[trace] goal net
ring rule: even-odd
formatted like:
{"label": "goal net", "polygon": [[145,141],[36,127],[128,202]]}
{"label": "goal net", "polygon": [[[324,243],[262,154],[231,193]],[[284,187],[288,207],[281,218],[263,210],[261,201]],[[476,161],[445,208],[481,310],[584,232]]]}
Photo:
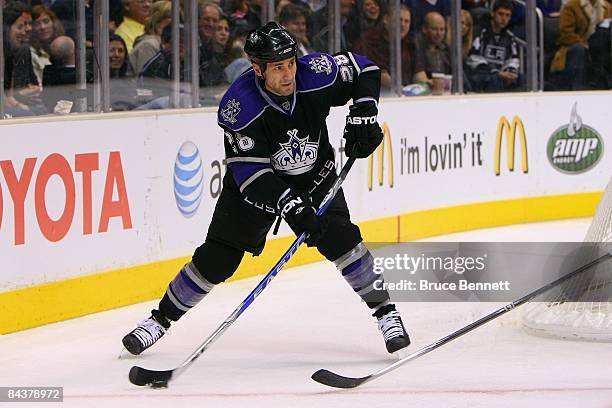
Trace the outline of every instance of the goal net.
{"label": "goal net", "polygon": [[[601,264],[594,273],[584,272],[548,292],[542,302],[537,302],[526,305],[526,311],[522,319],[523,326],[535,334],[572,339],[578,339],[596,341],[612,341],[612,261],[608,260]],[[610,252],[612,245],[612,178],[606,188],[585,238],[585,243],[594,243],[600,252]]]}

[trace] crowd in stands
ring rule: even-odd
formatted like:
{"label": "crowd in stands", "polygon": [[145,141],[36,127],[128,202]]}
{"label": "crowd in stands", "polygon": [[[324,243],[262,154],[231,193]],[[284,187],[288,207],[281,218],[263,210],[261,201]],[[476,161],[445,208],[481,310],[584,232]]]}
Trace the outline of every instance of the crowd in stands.
{"label": "crowd in stands", "polygon": [[[3,10],[4,87],[2,95],[6,114],[16,116],[74,112],[76,98],[92,99],[92,83],[100,64],[93,50],[93,0],[86,0],[86,90],[76,90],[77,77],[75,55],[77,2],[70,0],[0,0]],[[390,31],[393,18],[397,18],[401,39],[401,85],[422,84],[426,90],[432,87],[437,75],[452,75],[452,47],[451,0],[402,0],[399,16],[392,15],[387,0],[340,0],[340,49],[366,55],[381,67],[383,88],[388,91],[392,86]],[[171,12],[172,0],[108,0],[110,9],[109,61],[112,111],[168,107],[172,90],[173,62]],[[610,70],[612,5],[609,0],[537,0],[537,5],[544,14],[545,90],[611,89],[612,85]],[[462,0],[461,5],[461,44],[464,72],[464,89],[468,92],[493,92],[525,90],[525,11],[519,3],[511,0]],[[185,62],[183,13],[181,9],[179,61],[180,92],[182,97],[189,94],[190,78],[197,74],[203,95],[214,103],[229,84],[251,66],[243,50],[245,38],[249,31],[261,25],[263,0],[198,0],[199,70],[192,74]],[[326,0],[274,0],[275,19],[288,29],[298,42],[300,56],[319,51],[328,51],[332,39]]]}

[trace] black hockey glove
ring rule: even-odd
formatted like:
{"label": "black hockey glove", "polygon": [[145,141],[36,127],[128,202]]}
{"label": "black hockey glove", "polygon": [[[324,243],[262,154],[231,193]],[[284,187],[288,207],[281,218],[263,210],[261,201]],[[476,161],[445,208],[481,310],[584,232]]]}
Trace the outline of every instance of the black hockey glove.
{"label": "black hockey glove", "polygon": [[350,106],[349,110],[349,114],[346,119],[346,125],[344,131],[344,137],[346,141],[345,151],[347,155],[354,155],[358,158],[366,158],[373,152],[383,139],[383,134],[381,129],[376,120],[378,111],[376,105],[371,101],[366,103],[361,103]]}
{"label": "black hockey glove", "polygon": [[316,246],[323,233],[323,227],[319,219],[316,214],[310,198],[306,193],[291,191],[279,201],[279,207],[282,217],[298,237],[302,232],[306,232],[307,236],[305,241],[308,247]]}

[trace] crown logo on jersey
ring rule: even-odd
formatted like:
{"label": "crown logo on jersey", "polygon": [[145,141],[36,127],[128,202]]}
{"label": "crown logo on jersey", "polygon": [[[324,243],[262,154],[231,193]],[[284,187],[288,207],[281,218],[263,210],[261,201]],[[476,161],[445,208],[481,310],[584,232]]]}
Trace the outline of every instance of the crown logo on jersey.
{"label": "crown logo on jersey", "polygon": [[309,61],[310,68],[316,73],[325,73],[329,75],[333,72],[332,63],[325,55],[321,55],[321,56],[313,58]]}
{"label": "crown logo on jersey", "polygon": [[227,102],[227,103],[221,112],[222,117],[225,121],[233,124],[236,123],[236,118],[241,110],[240,106],[240,102],[233,99]]}
{"label": "crown logo on jersey", "polygon": [[289,141],[285,143],[280,143],[281,147],[272,157],[272,164],[275,169],[285,173],[293,175],[305,173],[313,168],[317,158],[318,142],[309,142],[309,135],[303,138],[299,138],[297,129],[288,130]]}

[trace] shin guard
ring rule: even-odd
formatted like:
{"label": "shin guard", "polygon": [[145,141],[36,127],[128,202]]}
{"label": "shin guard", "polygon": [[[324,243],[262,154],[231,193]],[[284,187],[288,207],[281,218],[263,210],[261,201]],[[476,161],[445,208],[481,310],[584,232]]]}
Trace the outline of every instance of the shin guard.
{"label": "shin guard", "polygon": [[337,268],[341,271],[342,275],[353,289],[372,310],[376,311],[381,307],[389,303],[389,293],[385,290],[374,290],[374,282],[383,280],[382,276],[374,272],[374,259],[369,251],[361,241],[351,250],[334,261]]}
{"label": "shin guard", "polygon": [[183,267],[169,285],[163,298],[160,303],[160,312],[170,319],[175,321],[197,304],[212,290],[215,285],[206,280],[198,271],[193,262],[189,262]]}

